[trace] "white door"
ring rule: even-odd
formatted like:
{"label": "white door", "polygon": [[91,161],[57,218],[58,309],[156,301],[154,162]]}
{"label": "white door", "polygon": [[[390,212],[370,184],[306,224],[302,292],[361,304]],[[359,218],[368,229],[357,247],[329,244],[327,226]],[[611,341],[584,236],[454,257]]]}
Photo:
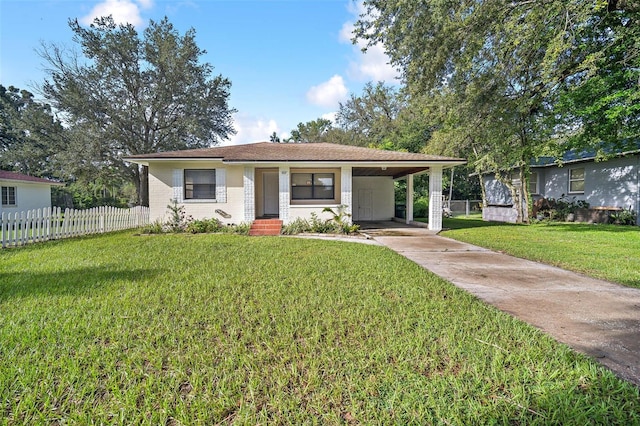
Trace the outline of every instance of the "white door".
{"label": "white door", "polygon": [[277,216],[279,213],[279,179],[278,172],[263,172],[263,197],[264,215]]}
{"label": "white door", "polygon": [[372,208],[373,200],[373,190],[369,189],[358,189],[358,220],[366,221],[369,220],[369,221],[373,219],[373,206]]}

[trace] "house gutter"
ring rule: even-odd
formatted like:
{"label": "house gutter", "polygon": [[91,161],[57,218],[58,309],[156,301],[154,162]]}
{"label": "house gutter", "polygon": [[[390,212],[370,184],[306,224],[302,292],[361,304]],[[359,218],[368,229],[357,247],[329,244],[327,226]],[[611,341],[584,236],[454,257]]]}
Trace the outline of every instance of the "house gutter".
{"label": "house gutter", "polygon": [[122,159],[128,162],[140,164],[148,166],[150,162],[189,162],[218,161],[228,165],[280,165],[284,164],[291,165],[312,165],[316,166],[349,165],[356,167],[380,167],[384,166],[389,167],[422,167],[441,166],[445,168],[466,164],[467,160],[452,160],[398,161],[372,160],[374,161],[324,160],[226,160],[219,158],[130,158],[125,158]]}

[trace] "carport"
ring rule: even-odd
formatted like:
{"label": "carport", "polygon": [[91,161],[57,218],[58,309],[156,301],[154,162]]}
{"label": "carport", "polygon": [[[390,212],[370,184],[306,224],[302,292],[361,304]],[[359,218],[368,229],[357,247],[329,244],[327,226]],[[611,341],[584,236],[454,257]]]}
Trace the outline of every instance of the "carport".
{"label": "carport", "polygon": [[363,198],[362,191],[358,186],[358,177],[391,177],[393,181],[406,180],[406,212],[404,220],[405,225],[417,224],[414,221],[414,177],[425,174],[429,176],[429,206],[428,229],[434,231],[442,230],[442,181],[443,169],[464,163],[464,161],[453,161],[449,160],[444,162],[431,161],[425,165],[425,162],[408,165],[395,165],[393,161],[388,165],[378,165],[367,167],[353,167],[352,171],[353,181],[353,218],[355,222],[367,227],[366,222],[373,221],[375,226],[384,224],[383,228],[397,230],[393,232],[400,232],[398,227],[391,222],[367,218],[360,214],[362,204],[367,198],[366,194]]}

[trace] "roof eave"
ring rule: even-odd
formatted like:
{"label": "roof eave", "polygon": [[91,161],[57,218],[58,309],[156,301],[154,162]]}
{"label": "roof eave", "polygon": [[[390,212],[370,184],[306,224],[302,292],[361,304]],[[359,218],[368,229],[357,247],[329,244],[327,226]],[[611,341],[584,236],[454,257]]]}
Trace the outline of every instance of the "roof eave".
{"label": "roof eave", "polygon": [[[562,165],[567,164],[571,164],[583,162],[595,161],[598,158],[595,156],[588,156],[590,157],[585,157],[568,160],[563,160],[560,164]],[[619,158],[624,157],[630,155],[635,155],[640,154],[640,150],[633,150],[624,152],[616,154],[611,158]],[[531,168],[543,168],[556,166],[560,165],[555,161],[547,164],[534,165],[530,165]]]}
{"label": "roof eave", "polygon": [[58,186],[65,186],[65,184],[60,182],[49,181],[45,182],[34,181],[18,179],[4,178],[0,178],[0,182],[18,183],[23,184],[37,185]]}
{"label": "roof eave", "polygon": [[385,165],[410,167],[414,166],[431,166],[440,165],[444,167],[451,167],[466,164],[467,160],[459,159],[416,160],[366,160],[362,161],[358,160],[234,160],[227,160],[217,157],[183,157],[161,158],[132,158],[126,157],[122,160],[133,163],[148,166],[150,162],[161,162],[184,161],[192,162],[205,161],[219,161],[225,164],[234,165],[242,165],[297,164],[330,165],[340,164],[343,165],[351,164],[363,167],[368,167]]}

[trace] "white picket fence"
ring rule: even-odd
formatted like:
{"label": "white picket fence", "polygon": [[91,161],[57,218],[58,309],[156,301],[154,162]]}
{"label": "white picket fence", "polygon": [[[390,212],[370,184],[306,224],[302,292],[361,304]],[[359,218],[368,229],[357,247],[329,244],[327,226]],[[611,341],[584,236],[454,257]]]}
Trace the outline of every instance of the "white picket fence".
{"label": "white picket fence", "polygon": [[23,245],[36,242],[128,229],[140,227],[149,224],[149,208],[140,206],[128,209],[103,206],[84,210],[53,208],[47,208],[11,213],[3,212],[1,218],[0,240],[2,248]]}

